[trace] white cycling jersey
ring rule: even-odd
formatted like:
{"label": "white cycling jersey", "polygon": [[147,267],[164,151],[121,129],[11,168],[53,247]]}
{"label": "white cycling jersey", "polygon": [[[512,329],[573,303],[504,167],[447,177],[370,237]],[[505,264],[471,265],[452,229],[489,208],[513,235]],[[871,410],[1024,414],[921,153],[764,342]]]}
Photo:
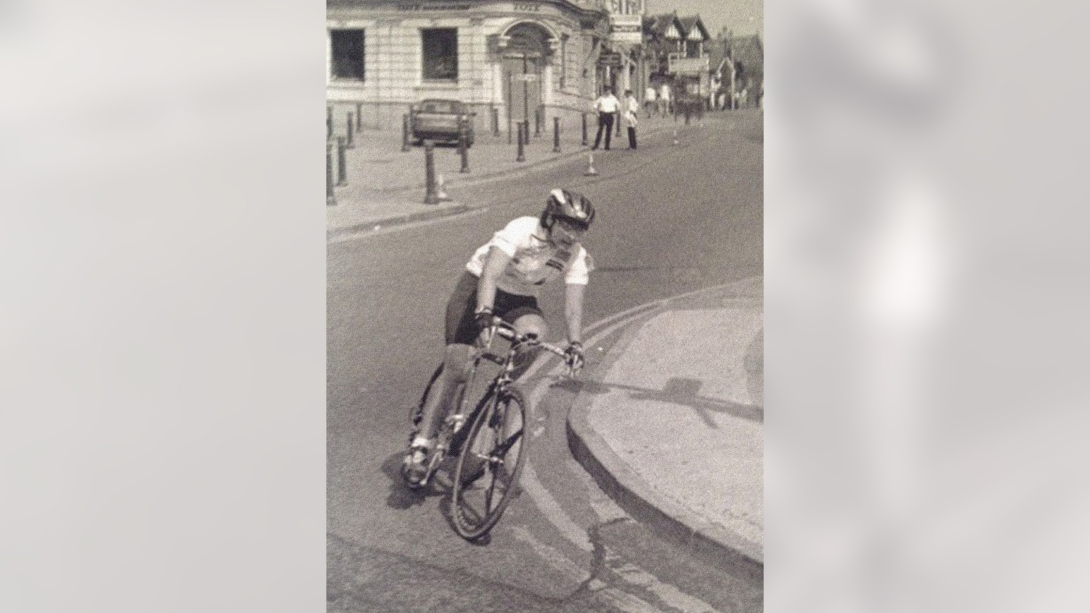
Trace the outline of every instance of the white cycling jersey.
{"label": "white cycling jersey", "polygon": [[497,281],[497,288],[510,294],[537,296],[539,286],[563,276],[565,283],[587,285],[589,280],[589,273],[593,268],[593,261],[583,246],[577,242],[568,247],[551,243],[547,240],[548,232],[541,227],[538,217],[527,216],[516,218],[495,234],[489,242],[477,249],[466,265],[468,271],[478,277],[482,274],[485,260],[490,248],[494,246],[513,258]]}

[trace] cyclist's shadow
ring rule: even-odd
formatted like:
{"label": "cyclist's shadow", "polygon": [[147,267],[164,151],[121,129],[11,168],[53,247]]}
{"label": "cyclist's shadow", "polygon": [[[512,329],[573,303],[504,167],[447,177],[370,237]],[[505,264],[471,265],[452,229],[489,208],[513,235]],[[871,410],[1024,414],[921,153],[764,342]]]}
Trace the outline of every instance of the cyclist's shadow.
{"label": "cyclist's shadow", "polygon": [[450,491],[446,472],[441,467],[426,487],[418,489],[409,488],[405,483],[401,475],[401,466],[405,456],[405,451],[398,451],[386,458],[382,464],[381,469],[390,482],[386,505],[392,508],[403,510],[422,504],[429,498],[442,497],[449,497]]}

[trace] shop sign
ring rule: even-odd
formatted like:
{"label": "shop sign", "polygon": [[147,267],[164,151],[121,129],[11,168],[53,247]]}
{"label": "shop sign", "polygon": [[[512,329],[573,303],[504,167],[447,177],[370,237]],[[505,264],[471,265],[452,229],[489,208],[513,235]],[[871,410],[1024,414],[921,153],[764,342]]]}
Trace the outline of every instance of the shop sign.
{"label": "shop sign", "polygon": [[694,58],[682,58],[671,54],[668,58],[668,72],[675,74],[699,74],[708,70],[709,64],[709,58],[706,56]]}
{"label": "shop sign", "polygon": [[609,40],[613,42],[633,44],[640,44],[643,42],[642,25],[642,17],[639,15],[610,15],[610,27]]}
{"label": "shop sign", "polygon": [[534,73],[527,73],[525,74],[521,74],[515,75],[515,80],[529,82],[534,82],[538,81],[538,75]]}
{"label": "shop sign", "polygon": [[462,10],[469,10],[472,6],[467,3],[462,4],[456,3],[419,3],[413,4],[398,5],[397,11],[439,11]]}
{"label": "shop sign", "polygon": [[613,15],[642,15],[644,12],[644,0],[605,0],[607,11]]}
{"label": "shop sign", "polygon": [[597,62],[599,66],[604,66],[621,67],[623,64],[622,58],[620,53],[602,53],[599,57]]}

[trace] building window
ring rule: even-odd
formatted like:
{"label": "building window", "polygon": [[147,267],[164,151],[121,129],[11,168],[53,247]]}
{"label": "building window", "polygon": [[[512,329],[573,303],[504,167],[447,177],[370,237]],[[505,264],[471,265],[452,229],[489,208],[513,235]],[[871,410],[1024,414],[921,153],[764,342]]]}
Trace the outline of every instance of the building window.
{"label": "building window", "polygon": [[457,28],[422,29],[423,53],[423,80],[458,80]]}
{"label": "building window", "polygon": [[365,76],[364,67],[364,29],[343,29],[341,30],[331,30],[332,56],[332,77],[336,79],[350,79],[363,81]]}

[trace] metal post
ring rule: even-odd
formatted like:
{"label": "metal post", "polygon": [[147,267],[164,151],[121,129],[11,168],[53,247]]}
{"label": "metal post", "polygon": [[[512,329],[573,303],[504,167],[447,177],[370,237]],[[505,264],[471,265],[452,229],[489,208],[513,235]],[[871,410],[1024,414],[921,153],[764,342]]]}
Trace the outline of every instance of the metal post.
{"label": "metal post", "polygon": [[534,136],[539,137],[545,119],[544,114],[544,109],[540,106],[535,109],[535,127]]}
{"label": "metal post", "polygon": [[338,166],[338,175],[337,186],[343,186],[347,185],[346,172],[346,168],[345,149],[346,149],[344,137],[337,137],[338,147],[337,145],[338,158],[337,162]]}
{"label": "metal post", "polygon": [[353,115],[350,110],[347,114],[347,124],[346,128],[347,132],[347,142],[346,149],[353,149],[355,148],[353,136],[354,130]]}
{"label": "metal post", "polygon": [[512,138],[513,92],[512,74],[509,70],[506,74],[507,80],[507,104],[506,108],[507,122],[507,143],[511,145],[513,136]]}
{"label": "metal post", "polygon": [[498,110],[493,106],[491,109],[492,127],[492,131],[494,136],[500,136],[499,125]]}
{"label": "metal post", "polygon": [[588,135],[587,116],[586,112],[581,113],[582,121],[582,146],[588,146]]}
{"label": "metal post", "polygon": [[425,204],[438,204],[439,200],[436,185],[436,180],[434,162],[434,144],[429,140],[425,140],[424,144],[426,172],[426,189]]}
{"label": "metal post", "polygon": [[469,173],[470,171],[468,155],[468,145],[467,141],[468,125],[468,120],[464,118],[459,121],[459,151],[461,158],[461,164],[460,173]]}
{"label": "metal post", "polygon": [[359,132],[362,128],[362,118],[361,120],[362,112],[362,103],[356,103],[356,131]]}
{"label": "metal post", "polygon": [[410,132],[409,123],[410,123],[408,114],[403,114],[403,139],[401,152],[405,152],[410,151],[409,140],[409,130]]}
{"label": "metal post", "polygon": [[333,130],[333,110],[331,106],[327,106],[327,140],[332,138]]}
{"label": "metal post", "polygon": [[525,162],[524,148],[523,123],[519,122],[518,126],[517,145],[517,153],[516,162]]}
{"label": "metal post", "polygon": [[553,128],[554,136],[554,144],[553,153],[561,153],[560,140],[560,118],[554,116]]}
{"label": "metal post", "polygon": [[327,206],[337,205],[334,191],[333,174],[332,143],[331,141],[327,140],[326,159],[326,186]]}
{"label": "metal post", "polygon": [[619,110],[616,114],[615,122],[616,128],[615,135],[616,139],[621,137],[621,114]]}
{"label": "metal post", "polygon": [[529,97],[528,91],[529,87],[528,85],[529,81],[525,79],[528,72],[528,60],[525,54],[523,56],[523,87],[524,99],[523,97],[524,105],[524,110],[523,121],[528,121],[529,115],[528,101]]}

